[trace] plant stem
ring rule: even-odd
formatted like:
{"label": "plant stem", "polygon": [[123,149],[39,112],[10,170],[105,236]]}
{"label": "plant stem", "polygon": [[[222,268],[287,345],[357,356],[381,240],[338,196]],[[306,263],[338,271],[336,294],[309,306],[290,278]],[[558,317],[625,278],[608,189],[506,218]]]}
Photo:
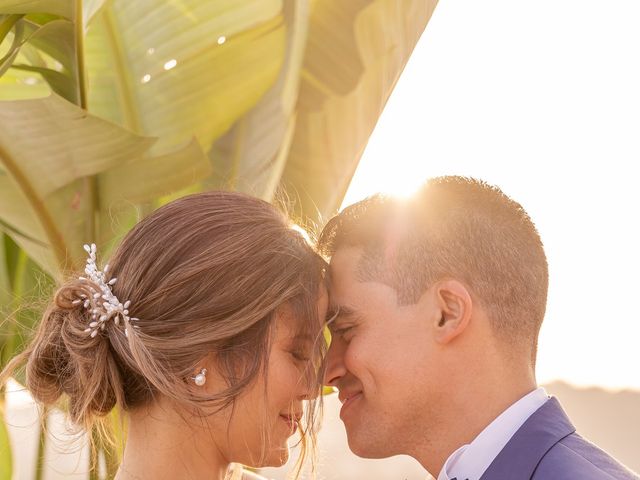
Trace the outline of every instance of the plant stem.
{"label": "plant stem", "polygon": [[5,365],[17,352],[14,351],[16,347],[16,342],[19,331],[19,325],[17,312],[23,295],[25,279],[27,269],[28,257],[25,251],[20,248],[18,251],[18,257],[12,282],[12,286],[11,305],[10,309],[11,315],[8,319],[10,323],[9,330],[7,333],[6,341],[2,353],[2,365]]}
{"label": "plant stem", "polygon": [[86,84],[86,75],[84,57],[84,27],[82,5],[82,0],[76,0],[75,4],[76,8],[75,17],[75,32],[76,76],[78,92],[77,98],[81,101],[79,106],[86,110],[88,109],[87,91]]}
{"label": "plant stem", "polygon": [[18,21],[25,15],[21,14],[11,14],[3,20],[0,24],[0,42],[1,44],[8,33],[13,27],[17,21]]}
{"label": "plant stem", "polygon": [[[75,51],[76,57],[75,68],[76,80],[78,92],[79,106],[85,110],[88,110],[87,74],[85,65],[84,44],[84,34],[83,5],[81,0],[76,0],[75,7]],[[98,238],[96,221],[98,201],[98,187],[96,175],[84,178],[83,182],[88,193],[87,197],[89,204],[88,212],[86,217],[85,240],[89,243],[94,242]]]}
{"label": "plant stem", "polygon": [[46,406],[43,407],[39,431],[39,439],[37,455],[36,460],[36,469],[35,476],[34,480],[42,480],[44,475],[44,457],[46,445],[46,429],[49,410]]}

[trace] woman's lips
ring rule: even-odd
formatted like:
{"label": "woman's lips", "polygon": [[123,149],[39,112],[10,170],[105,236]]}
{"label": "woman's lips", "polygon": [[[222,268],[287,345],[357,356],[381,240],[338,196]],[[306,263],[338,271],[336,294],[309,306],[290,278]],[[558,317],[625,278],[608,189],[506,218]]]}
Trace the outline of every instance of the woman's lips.
{"label": "woman's lips", "polygon": [[341,401],[343,402],[340,412],[340,418],[344,420],[343,416],[344,416],[347,411],[353,404],[355,402],[362,397],[362,392],[359,392],[345,397],[345,399]]}
{"label": "woman's lips", "polygon": [[296,432],[297,429],[298,419],[295,418],[290,416],[281,414],[280,417],[286,424],[288,427],[291,435]]}

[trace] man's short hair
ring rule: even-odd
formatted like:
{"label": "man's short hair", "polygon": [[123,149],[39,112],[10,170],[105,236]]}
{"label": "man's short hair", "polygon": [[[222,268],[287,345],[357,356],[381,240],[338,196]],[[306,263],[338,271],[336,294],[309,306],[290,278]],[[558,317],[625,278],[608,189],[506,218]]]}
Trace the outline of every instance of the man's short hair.
{"label": "man's short hair", "polygon": [[521,205],[509,198],[498,188],[479,180],[456,176],[432,178],[410,199],[402,200],[382,195],[375,195],[348,207],[328,222],[321,233],[318,242],[321,253],[329,257],[341,248],[351,246],[362,247],[364,251],[357,272],[360,281],[376,280],[395,288],[400,304],[414,304],[434,282],[448,278],[461,281],[468,287],[474,300],[483,306],[489,317],[496,336],[511,344],[530,347],[534,360],[539,330],[545,313],[548,284],[548,267],[541,239],[532,221]]}

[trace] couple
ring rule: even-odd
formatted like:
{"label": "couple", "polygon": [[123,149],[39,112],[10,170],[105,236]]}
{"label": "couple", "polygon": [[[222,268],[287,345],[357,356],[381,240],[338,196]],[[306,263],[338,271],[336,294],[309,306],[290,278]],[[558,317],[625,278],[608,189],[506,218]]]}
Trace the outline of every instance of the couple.
{"label": "couple", "polygon": [[[534,372],[538,334],[545,310],[547,290],[547,263],[539,235],[523,208],[494,187],[462,176],[430,179],[411,200],[401,201],[375,195],[346,209],[327,223],[315,247],[330,261],[329,265],[281,213],[265,202],[238,193],[212,192],[185,197],[158,209],[129,232],[104,269],[97,264],[95,246],[87,247],[89,258],[83,279],[73,278],[60,288],[26,351],[9,364],[2,377],[26,360],[27,386],[37,400],[49,405],[65,394],[72,421],[89,428],[118,405],[127,413],[127,441],[117,480],[259,478],[232,466],[236,463],[254,467],[283,465],[289,457],[287,441],[297,430],[302,448],[301,460],[313,452],[323,383],[337,387],[350,448],[361,457],[380,458],[400,454],[413,455],[436,479],[485,480],[639,479],[636,475],[578,435],[556,399],[537,386]],[[328,349],[322,332],[325,324],[332,333]]]}

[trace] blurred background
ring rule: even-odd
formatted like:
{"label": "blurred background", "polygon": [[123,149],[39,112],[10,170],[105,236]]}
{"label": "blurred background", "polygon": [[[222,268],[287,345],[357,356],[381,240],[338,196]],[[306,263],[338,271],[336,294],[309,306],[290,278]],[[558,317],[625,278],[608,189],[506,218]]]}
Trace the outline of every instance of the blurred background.
{"label": "blurred background", "polygon": [[[343,206],[378,191],[407,195],[427,177],[448,174],[472,175],[497,185],[525,207],[540,230],[550,263],[549,303],[538,355],[537,379],[562,402],[580,432],[635,470],[640,468],[640,313],[634,308],[640,267],[636,165],[640,157],[640,68],[638,64],[640,5],[633,0],[579,1],[450,0],[442,2],[404,0],[308,0],[124,1],[88,0],[27,2],[0,0],[0,288],[2,364],[20,349],[39,313],[39,304],[65,270],[83,263],[82,243],[96,239],[107,253],[138,218],[179,195],[214,188],[238,189],[269,200],[285,195],[298,222],[312,229]],[[40,413],[16,382],[4,394],[5,423],[0,425],[0,478],[88,478],[86,437],[69,444],[60,412]],[[425,479],[425,473],[413,459],[361,460],[349,453],[334,396],[327,396],[320,442],[320,478]],[[103,446],[101,475],[110,475],[120,453]],[[261,472],[271,478],[285,479],[288,467]],[[39,418],[46,416],[50,434],[43,435]]]}

